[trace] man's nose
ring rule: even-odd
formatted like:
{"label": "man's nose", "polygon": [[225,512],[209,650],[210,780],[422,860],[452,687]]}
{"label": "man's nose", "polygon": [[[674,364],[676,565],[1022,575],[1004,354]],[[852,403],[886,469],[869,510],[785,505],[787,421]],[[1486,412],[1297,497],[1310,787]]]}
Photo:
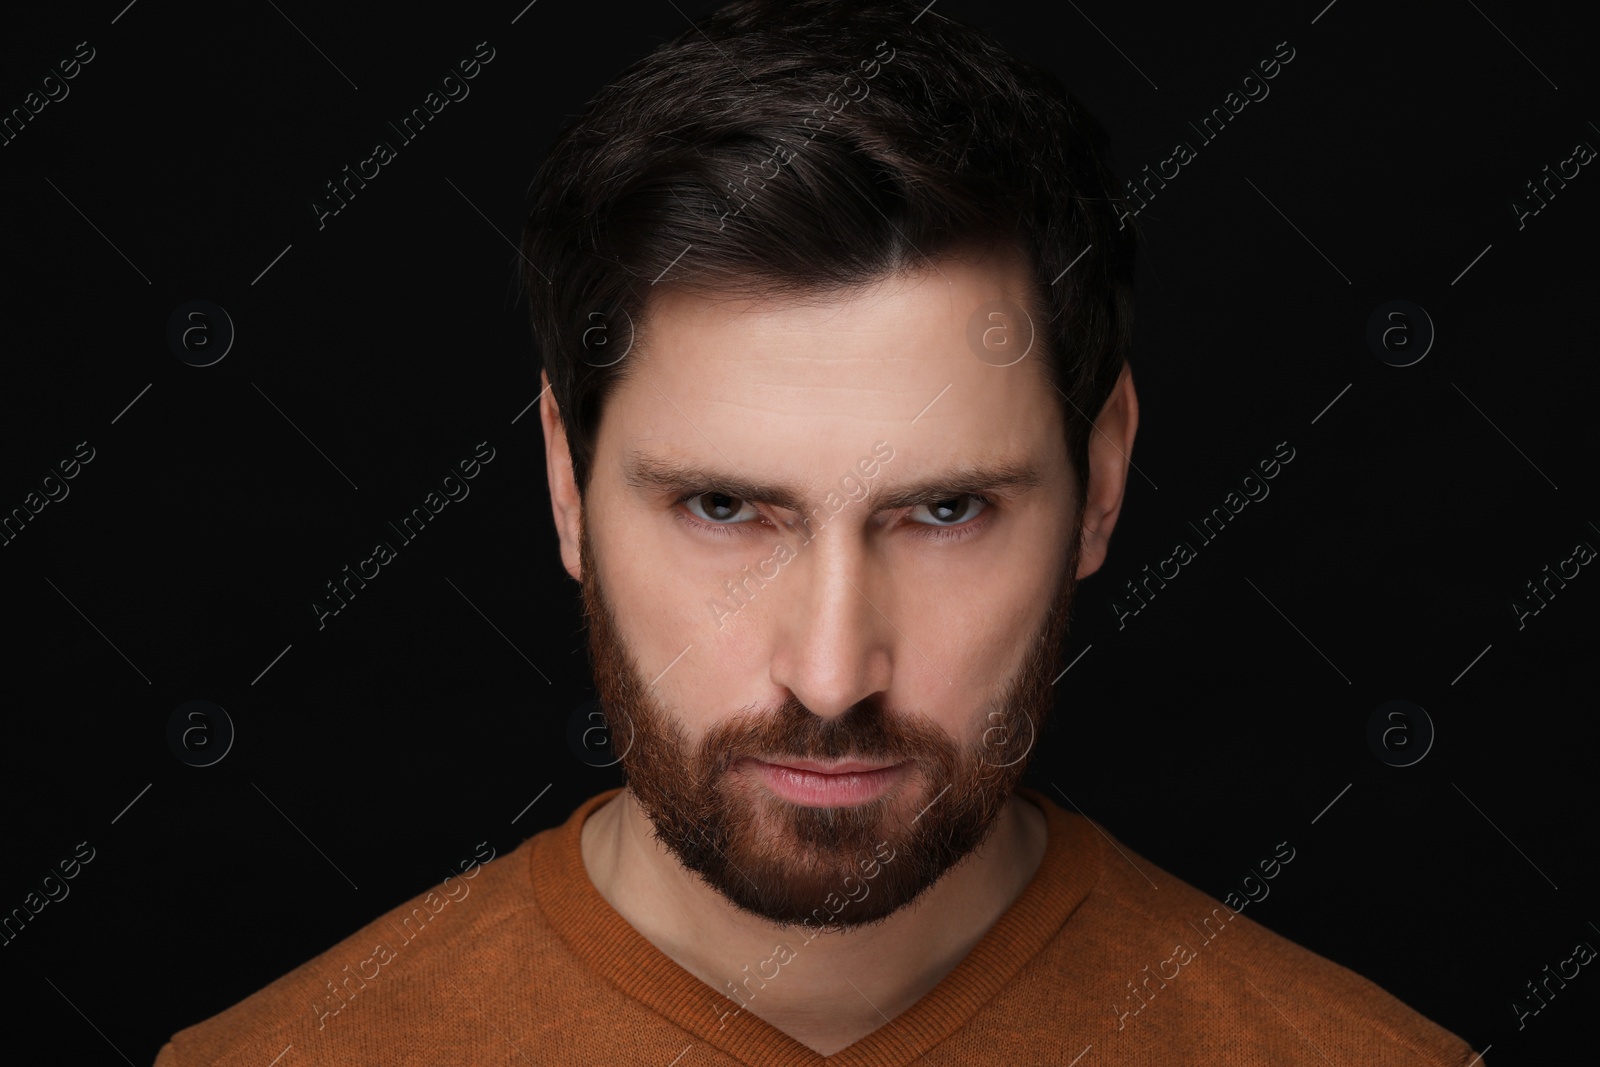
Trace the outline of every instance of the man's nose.
{"label": "man's nose", "polygon": [[897,629],[890,619],[893,609],[892,585],[874,563],[859,534],[839,530],[817,535],[779,575],[775,598],[770,676],[773,683],[789,690],[805,707],[820,717],[835,718],[870,696],[887,691],[892,677]]}

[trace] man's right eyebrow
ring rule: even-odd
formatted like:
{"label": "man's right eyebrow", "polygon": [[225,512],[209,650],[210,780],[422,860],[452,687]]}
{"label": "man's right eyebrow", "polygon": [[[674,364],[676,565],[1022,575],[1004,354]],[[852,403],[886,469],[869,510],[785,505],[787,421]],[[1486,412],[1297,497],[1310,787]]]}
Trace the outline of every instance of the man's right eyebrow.
{"label": "man's right eyebrow", "polygon": [[706,492],[715,491],[752,502],[761,502],[796,511],[804,510],[804,494],[794,487],[761,485],[741,475],[712,469],[697,463],[660,457],[637,451],[630,451],[624,459],[622,469],[624,481],[629,486],[646,491],[668,493],[684,493],[697,490]]}

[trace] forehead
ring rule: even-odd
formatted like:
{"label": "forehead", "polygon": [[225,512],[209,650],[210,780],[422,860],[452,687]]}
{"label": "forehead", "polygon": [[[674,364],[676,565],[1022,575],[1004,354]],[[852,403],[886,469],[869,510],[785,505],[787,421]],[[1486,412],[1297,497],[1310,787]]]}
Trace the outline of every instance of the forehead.
{"label": "forehead", "polygon": [[909,458],[935,468],[982,460],[1023,462],[1063,438],[1059,397],[1045,375],[1045,339],[1024,308],[1032,304],[1033,277],[1021,255],[1006,249],[983,256],[943,257],[930,268],[889,275],[853,289],[764,298],[664,290],[651,295],[639,344],[626,358],[633,362],[607,401],[597,444],[602,455],[649,453],[669,459],[703,461],[746,474],[748,466],[829,480],[830,464],[845,469],[876,439],[913,450]]}

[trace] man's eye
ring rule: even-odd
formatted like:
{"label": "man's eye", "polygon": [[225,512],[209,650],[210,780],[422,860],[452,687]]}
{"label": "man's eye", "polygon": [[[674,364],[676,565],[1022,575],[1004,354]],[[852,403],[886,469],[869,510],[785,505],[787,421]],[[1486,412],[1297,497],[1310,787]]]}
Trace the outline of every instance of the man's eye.
{"label": "man's eye", "polygon": [[[957,525],[970,520],[983,513],[990,506],[990,502],[984,497],[974,494],[962,494],[945,499],[927,502],[916,506],[910,514],[912,521],[929,525],[940,526]],[[934,521],[925,523],[918,516],[925,511]],[[982,506],[977,510],[973,510],[974,504]]]}
{"label": "man's eye", "polygon": [[759,517],[754,508],[740,498],[714,491],[695,493],[682,501],[692,516],[714,525],[736,525],[741,523],[733,521],[744,511],[749,512],[744,521]]}

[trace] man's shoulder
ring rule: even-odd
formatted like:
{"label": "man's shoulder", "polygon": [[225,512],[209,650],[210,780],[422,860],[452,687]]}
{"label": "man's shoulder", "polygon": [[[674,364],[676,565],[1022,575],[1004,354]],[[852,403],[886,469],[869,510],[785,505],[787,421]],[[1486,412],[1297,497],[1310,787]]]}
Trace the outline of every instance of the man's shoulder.
{"label": "man's shoulder", "polygon": [[291,1046],[304,1053],[323,1046],[328,1054],[315,1056],[312,1062],[356,1062],[375,1034],[407,1035],[419,1006],[449,991],[450,975],[465,970],[477,978],[509,978],[546,953],[549,928],[531,892],[530,863],[546,829],[503,856],[462,864],[463,870],[384,913],[344,939],[219,1014],[177,1032],[159,1053],[155,1066],[265,1064]]}
{"label": "man's shoulder", "polygon": [[1109,1041],[1158,1048],[1177,1042],[1213,1041],[1237,1048],[1242,1062],[1324,1062],[1409,1063],[1464,1067],[1476,1057],[1468,1044],[1366,978],[1273,931],[1244,913],[1291,880],[1294,850],[1284,842],[1269,856],[1276,883],[1256,874],[1242,892],[1225,894],[1221,901],[1159,867],[1081,816],[1063,813],[1095,828],[1103,865],[1097,883],[1051,944],[1052,966],[1070,967],[1087,952],[1101,960],[1102,974],[1094,980]]}

